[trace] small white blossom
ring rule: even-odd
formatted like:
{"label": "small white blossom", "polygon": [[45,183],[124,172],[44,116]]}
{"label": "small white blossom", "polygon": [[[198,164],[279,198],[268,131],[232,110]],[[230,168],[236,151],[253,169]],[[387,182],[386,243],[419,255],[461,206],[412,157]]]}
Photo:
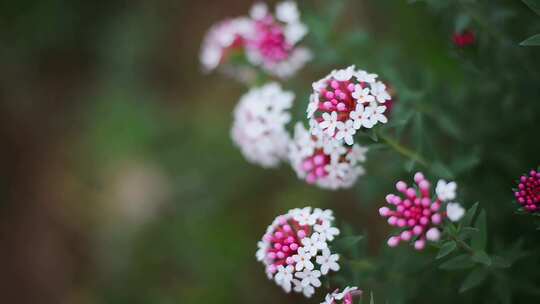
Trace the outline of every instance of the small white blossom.
{"label": "small white blossom", "polygon": [[337,271],[341,268],[337,262],[339,259],[339,254],[331,254],[330,250],[326,249],[322,251],[322,255],[317,256],[316,259],[316,263],[320,265],[321,266],[320,270],[323,275],[325,275],[330,271],[328,270]]}
{"label": "small white blossom", "polygon": [[386,85],[383,83],[379,81],[378,81],[371,85],[371,93],[379,103],[384,103],[388,100],[392,100],[390,95],[386,89]]}
{"label": "small white blossom", "polygon": [[296,271],[300,271],[303,269],[312,270],[314,269],[314,265],[311,261],[311,259],[313,255],[304,248],[300,247],[297,254],[293,256],[292,257],[295,263],[296,263],[295,267]]}
{"label": "small white blossom", "polygon": [[323,121],[319,122],[319,127],[323,130],[330,136],[334,136],[337,125],[338,120],[337,119],[337,112],[333,111],[335,112],[329,113],[323,113],[322,116]]}
{"label": "small white blossom", "polygon": [[353,136],[355,135],[356,131],[356,130],[353,125],[353,121],[349,120],[348,119],[345,123],[340,121],[336,122],[337,132],[334,139],[339,140],[343,139],[348,145],[353,145],[354,141]]}
{"label": "small white blossom", "polygon": [[277,3],[276,10],[276,18],[281,21],[287,23],[295,23],[299,20],[300,16],[300,14],[298,10],[296,2],[292,1],[285,1],[278,4]]}
{"label": "small white blossom", "polygon": [[321,276],[321,272],[318,270],[311,270],[305,269],[301,272],[296,272],[295,275],[297,278],[301,279],[301,285],[305,287],[310,285],[315,287],[319,287],[321,286],[321,282],[319,278]]}
{"label": "small white blossom", "polygon": [[287,265],[285,268],[282,264],[277,267],[277,272],[274,278],[274,279],[278,285],[282,286],[287,293],[290,292],[291,288],[291,284],[293,279],[294,267],[291,265]]}
{"label": "small white blossom", "polygon": [[460,220],[464,215],[465,214],[465,210],[459,203],[455,202],[453,203],[448,203],[446,207],[447,215],[448,217],[451,221],[456,222]]}
{"label": "small white blossom", "polygon": [[447,181],[441,179],[437,182],[436,189],[436,193],[438,197],[442,202],[447,201],[455,199],[456,197],[457,184],[454,182],[445,182]]}
{"label": "small white blossom", "polygon": [[338,228],[331,226],[329,222],[328,221],[324,221],[320,224],[316,224],[313,229],[319,233],[321,238],[325,240],[331,241],[333,240],[335,236],[339,235],[340,232]]}

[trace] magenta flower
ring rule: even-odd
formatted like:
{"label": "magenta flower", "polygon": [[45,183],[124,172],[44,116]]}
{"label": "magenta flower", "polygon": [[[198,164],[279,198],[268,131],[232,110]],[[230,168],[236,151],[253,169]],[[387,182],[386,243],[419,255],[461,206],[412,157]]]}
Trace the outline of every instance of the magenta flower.
{"label": "magenta flower", "polygon": [[522,175],[519,180],[517,189],[514,189],[514,194],[518,203],[523,206],[524,209],[529,212],[538,212],[540,208],[540,172],[535,170],[531,170],[528,175]]}
{"label": "magenta flower", "polygon": [[453,182],[446,183],[444,180],[439,180],[436,189],[436,194],[432,200],[431,184],[427,181],[422,173],[418,172],[414,177],[417,188],[407,186],[406,182],[400,181],[396,183],[396,188],[402,195],[402,197],[392,194],[386,195],[386,200],[392,208],[386,206],[379,209],[380,215],[388,219],[388,224],[402,229],[400,233],[389,238],[387,243],[391,247],[395,247],[401,242],[414,242],[414,247],[418,250],[424,249],[427,241],[439,241],[441,233],[439,229],[444,219],[448,217],[451,221],[458,221],[463,215],[464,209],[460,207],[458,203],[448,203],[446,212],[442,207],[443,203],[455,198],[457,185]]}

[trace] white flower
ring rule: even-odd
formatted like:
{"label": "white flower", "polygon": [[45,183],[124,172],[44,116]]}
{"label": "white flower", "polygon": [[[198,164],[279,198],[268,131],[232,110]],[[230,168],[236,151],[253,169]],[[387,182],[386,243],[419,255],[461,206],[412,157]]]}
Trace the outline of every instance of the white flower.
{"label": "white flower", "polygon": [[262,2],[258,2],[253,5],[250,10],[250,17],[256,20],[258,20],[262,19],[267,16],[268,12],[268,8],[266,4]]}
{"label": "white flower", "polygon": [[341,140],[342,139],[349,145],[353,145],[354,143],[353,135],[357,132],[353,125],[353,121],[348,119],[345,123],[340,121],[339,120],[336,124],[337,130],[338,130],[335,136],[336,141],[337,140]]}
{"label": "white flower", "polygon": [[391,99],[391,95],[387,92],[385,84],[379,81],[377,81],[371,85],[371,93],[376,99],[379,103],[385,103],[386,101]]}
{"label": "white flower", "polygon": [[344,298],[347,294],[358,289],[358,287],[352,286],[354,287],[350,287],[348,286],[344,288],[342,292],[338,293],[334,293],[334,295],[335,299],[340,300]]}
{"label": "white flower", "polygon": [[317,253],[319,245],[317,242],[319,240],[314,240],[310,237],[306,237],[301,240],[301,241],[303,248],[306,252],[307,252],[312,256],[318,255],[317,254]]}
{"label": "white flower", "polygon": [[337,271],[341,268],[337,262],[339,259],[339,254],[331,254],[330,249],[326,249],[322,251],[322,255],[317,256],[316,259],[316,263],[320,265],[320,270],[323,275],[325,275],[330,271],[328,270]]}
{"label": "white flower", "polygon": [[300,271],[303,269],[312,270],[314,269],[314,265],[311,261],[312,256],[309,251],[308,253],[303,247],[300,247],[297,252],[297,254],[292,256],[293,259],[295,263],[296,263],[295,268],[296,271]]}
{"label": "white flower", "polygon": [[317,218],[311,213],[311,207],[306,207],[302,209],[298,213],[293,216],[294,220],[298,221],[299,224],[303,226],[306,225],[314,225],[315,223]]}
{"label": "white flower", "polygon": [[350,80],[353,76],[355,71],[355,66],[353,65],[346,68],[347,69],[334,70],[331,75],[332,75],[332,77],[338,81],[346,81]]}
{"label": "white flower", "polygon": [[362,88],[362,86],[358,84],[355,86],[355,90],[352,94],[352,98],[353,97],[356,99],[358,103],[370,103],[374,101],[376,99],[370,93],[370,89],[368,88]]}
{"label": "white flower", "polygon": [[277,3],[276,10],[276,18],[281,21],[285,23],[294,23],[298,21],[300,17],[300,14],[298,10],[297,5],[294,1],[285,1],[278,4]]}
{"label": "white flower", "polygon": [[321,239],[331,241],[333,240],[335,236],[339,235],[340,232],[338,228],[331,226],[329,221],[324,221],[320,224],[316,224],[313,229],[320,234]]}
{"label": "white flower", "polygon": [[366,82],[371,84],[375,82],[378,75],[376,74],[370,74],[365,71],[360,70],[360,71],[357,72],[355,76],[361,82]]}
{"label": "white flower", "polygon": [[284,34],[287,40],[290,44],[295,44],[297,43],[307,34],[308,30],[307,26],[302,23],[296,22],[288,25],[284,30]]}
{"label": "white flower", "polygon": [[334,294],[327,294],[325,298],[325,301],[320,303],[321,304],[335,304],[335,299],[333,295]]}
{"label": "white flower", "polygon": [[301,292],[303,293],[305,297],[310,298],[315,292],[315,291],[314,287],[310,285],[306,286],[304,286],[302,285],[300,280],[294,279],[293,278],[294,290],[296,292]]}
{"label": "white flower", "polygon": [[282,286],[284,290],[288,293],[291,289],[291,284],[293,279],[294,267],[291,265],[287,265],[285,268],[282,264],[277,267],[277,272],[274,278],[274,279],[278,285]]}
{"label": "white flower", "polygon": [[437,228],[433,227],[426,232],[426,238],[431,241],[438,241],[440,238],[440,232]]}
{"label": "white flower", "polygon": [[234,121],[231,130],[231,136],[234,142],[240,149],[245,158],[250,162],[261,166],[267,168],[277,167],[281,161],[287,158],[290,141],[289,135],[285,128],[291,117],[288,111],[291,108],[294,97],[293,93],[282,90],[278,83],[270,83],[261,87],[252,89],[242,96],[234,111]]}
{"label": "white flower", "polygon": [[465,214],[465,210],[459,203],[455,202],[453,203],[448,203],[446,207],[447,213],[448,218],[452,221],[455,222],[459,221],[463,216]]}
{"label": "white flower", "polygon": [[319,278],[321,276],[321,272],[318,270],[311,270],[305,269],[301,272],[296,272],[295,275],[297,278],[301,279],[301,285],[305,287],[311,285],[315,287],[319,287],[321,286],[321,282]]}
{"label": "white flower", "polygon": [[369,111],[365,108],[363,104],[359,103],[356,106],[355,110],[350,112],[349,116],[353,121],[353,126],[355,129],[359,129],[364,126],[364,127],[368,128],[372,127],[371,122],[372,124],[371,118],[370,120],[371,111]]}
{"label": "white flower", "polygon": [[262,261],[265,259],[266,255],[266,253],[269,247],[268,243],[263,241],[260,241],[257,243],[258,249],[256,253],[256,257],[258,261]]}
{"label": "white flower", "polygon": [[332,210],[329,209],[323,210],[319,208],[315,208],[313,212],[314,216],[318,217],[316,218],[323,221],[324,222],[329,222],[334,220],[334,218]]}
{"label": "white flower", "polygon": [[314,113],[318,110],[319,104],[318,100],[316,99],[316,95],[312,94],[311,96],[310,94],[310,102],[309,102],[307,110],[306,109],[308,119],[312,117]]}
{"label": "white flower", "polygon": [[352,163],[350,164],[355,164],[358,162],[365,162],[366,160],[366,156],[368,149],[367,147],[362,146],[355,144],[347,155],[346,158]]}
{"label": "white flower", "polygon": [[368,107],[368,109],[371,113],[370,118],[371,123],[370,121],[371,127],[379,122],[383,123],[383,124],[388,122],[387,118],[383,114],[386,110],[386,106],[372,106]]}
{"label": "white flower", "polygon": [[457,184],[454,182],[448,182],[448,183],[444,180],[440,179],[437,183],[436,189],[436,193],[438,197],[442,202],[447,201],[455,199],[456,197]]}
{"label": "white flower", "polygon": [[334,136],[335,130],[336,129],[338,120],[337,119],[337,112],[333,111],[331,114],[325,113],[322,114],[323,121],[319,123],[319,127],[324,130],[326,131],[324,132],[330,136]]}

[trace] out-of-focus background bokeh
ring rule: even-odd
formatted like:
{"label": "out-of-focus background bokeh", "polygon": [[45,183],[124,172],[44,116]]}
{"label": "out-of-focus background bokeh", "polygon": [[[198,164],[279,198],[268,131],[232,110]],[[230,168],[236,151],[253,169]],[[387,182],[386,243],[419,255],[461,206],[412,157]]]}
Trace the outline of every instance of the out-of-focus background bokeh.
{"label": "out-of-focus background bokeh", "polygon": [[[200,44],[207,29],[222,18],[246,14],[253,1],[246,0],[150,1],[5,1],[0,7],[0,133],[2,141],[0,195],[0,303],[183,303],[309,303],[300,296],[285,294],[265,277],[263,268],[254,258],[257,241],[274,217],[290,208],[306,205],[332,207],[342,222],[348,222],[358,232],[369,229],[369,249],[376,253],[384,243],[387,227],[374,212],[397,177],[385,174],[402,167],[399,159],[367,166],[370,177],[350,191],[330,192],[311,187],[298,180],[287,165],[275,170],[266,170],[247,163],[230,140],[231,111],[245,89],[241,84],[220,75],[203,75],[198,60]],[[402,50],[410,60],[432,66],[443,79],[461,78],[461,71],[448,51],[451,33],[437,25],[437,18],[424,6],[412,6],[404,1],[349,1],[348,8],[338,16],[344,20],[335,30],[352,31],[353,26],[368,28],[375,44],[387,38],[403,45]],[[296,111],[302,113],[312,81],[326,74],[335,65],[348,64],[346,58],[320,58],[323,64],[307,68],[296,78],[284,86],[296,89],[299,104]],[[516,170],[501,172],[505,179],[525,171],[538,150],[517,150]],[[331,14],[324,1],[307,2],[313,24]],[[361,49],[351,48],[348,52],[362,58]],[[511,214],[513,206],[509,203],[501,207]],[[498,171],[485,165],[483,173]],[[472,188],[469,199],[478,199]],[[318,304],[319,296],[310,302]],[[509,240],[517,233],[508,233]]]}

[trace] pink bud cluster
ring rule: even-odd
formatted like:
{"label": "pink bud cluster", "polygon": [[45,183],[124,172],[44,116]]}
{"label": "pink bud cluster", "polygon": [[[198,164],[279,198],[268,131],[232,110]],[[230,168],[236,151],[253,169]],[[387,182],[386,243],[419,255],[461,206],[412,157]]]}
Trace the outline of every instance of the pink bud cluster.
{"label": "pink bud cluster", "polygon": [[304,179],[307,183],[316,185],[322,188],[329,189],[333,189],[348,188],[353,186],[359,176],[364,175],[364,169],[361,163],[366,160],[367,148],[356,144],[351,147],[345,145],[341,142],[321,133],[317,136],[311,135],[301,123],[297,123],[295,127],[293,140],[289,143],[289,159],[292,166],[296,172],[299,178]]}
{"label": "pink bud cluster", "polygon": [[414,247],[418,250],[424,249],[426,245],[426,240],[431,241],[438,241],[440,237],[440,232],[439,227],[446,216],[445,212],[441,210],[442,200],[436,195],[434,200],[432,198],[430,182],[426,180],[423,174],[419,172],[413,177],[418,188],[410,187],[403,181],[396,182],[396,189],[403,195],[401,196],[390,194],[386,196],[386,200],[391,207],[386,206],[379,209],[380,216],[387,218],[388,223],[392,226],[403,229],[400,233],[389,238],[387,243],[391,247],[395,247],[401,242],[414,242]]}
{"label": "pink bud cluster", "polygon": [[540,172],[535,170],[531,170],[528,175],[522,175],[519,180],[518,184],[518,188],[514,190],[514,194],[517,201],[526,211],[531,212],[538,212],[540,209]]}
{"label": "pink bud cluster", "polygon": [[257,259],[265,265],[268,277],[273,280],[287,292],[292,290],[303,293],[306,297],[310,297],[321,284],[320,277],[329,273],[330,270],[335,271],[339,270],[338,260],[340,256],[331,252],[329,244],[339,234],[339,230],[331,225],[333,219],[332,210],[324,210],[317,208],[306,207],[301,209],[293,209],[283,215],[278,216],[268,228],[262,239],[258,244]]}
{"label": "pink bud cluster", "polygon": [[[249,16],[225,20],[212,27],[206,36],[201,51],[201,61],[205,70],[210,71],[221,65],[225,66],[223,71],[243,81],[254,77],[255,72],[253,67],[258,67],[270,74],[282,78],[290,77],[310,60],[312,56],[310,51],[306,48],[297,45],[308,32],[307,26],[301,22],[298,8],[295,1],[283,1],[276,5],[275,13],[272,13],[265,3],[255,3],[251,9]],[[246,62],[237,62],[230,64],[229,60],[233,56]]]}
{"label": "pink bud cluster", "polygon": [[387,111],[387,106],[383,105],[386,101],[392,100],[385,84],[377,80],[377,74],[370,74],[365,71],[356,69],[354,65],[345,69],[335,70],[325,77],[313,84],[314,91],[311,96],[307,111],[307,116],[311,121],[313,135],[322,132],[338,140],[344,140],[349,146],[354,143],[353,137],[357,130],[364,128],[371,128],[380,123],[386,123],[388,118],[384,115]]}

